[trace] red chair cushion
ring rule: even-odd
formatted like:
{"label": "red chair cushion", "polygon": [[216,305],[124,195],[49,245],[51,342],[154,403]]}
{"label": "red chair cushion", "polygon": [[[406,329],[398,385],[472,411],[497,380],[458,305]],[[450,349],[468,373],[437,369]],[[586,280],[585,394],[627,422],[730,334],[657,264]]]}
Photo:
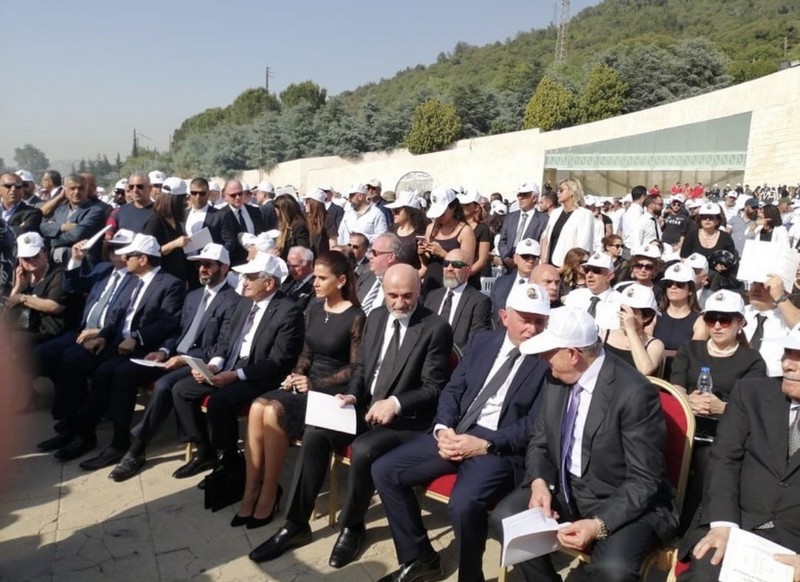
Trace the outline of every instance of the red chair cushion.
{"label": "red chair cushion", "polygon": [[434,479],[431,483],[427,485],[426,489],[432,492],[449,498],[456,483],[457,476],[454,472],[453,474],[447,474]]}
{"label": "red chair cushion", "polygon": [[672,485],[677,486],[680,478],[687,424],[683,408],[678,400],[667,392],[659,391],[660,398],[665,417],[667,432],[666,446],[664,452],[665,456],[667,477]]}
{"label": "red chair cushion", "polygon": [[684,573],[688,570],[690,566],[690,562],[688,562],[678,561],[675,566],[675,574],[676,576],[680,575]]}

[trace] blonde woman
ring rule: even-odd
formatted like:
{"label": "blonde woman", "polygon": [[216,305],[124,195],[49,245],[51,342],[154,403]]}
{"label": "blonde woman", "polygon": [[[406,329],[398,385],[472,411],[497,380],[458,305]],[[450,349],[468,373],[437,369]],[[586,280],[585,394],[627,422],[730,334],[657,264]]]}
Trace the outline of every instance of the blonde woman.
{"label": "blonde woman", "polygon": [[561,181],[556,192],[560,206],[550,213],[548,224],[542,239],[542,256],[548,262],[558,267],[562,266],[567,252],[576,247],[581,248],[590,253],[593,248],[594,217],[592,212],[584,207],[584,193],[580,180],[571,178]]}

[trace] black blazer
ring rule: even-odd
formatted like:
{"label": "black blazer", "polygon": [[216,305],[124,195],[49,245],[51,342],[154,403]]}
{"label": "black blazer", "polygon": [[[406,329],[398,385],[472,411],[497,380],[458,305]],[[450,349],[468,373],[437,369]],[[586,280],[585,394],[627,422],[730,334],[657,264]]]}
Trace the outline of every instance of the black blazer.
{"label": "black blazer", "polygon": [[[438,397],[449,376],[452,345],[452,333],[449,325],[441,318],[422,305],[418,305],[411,317],[393,369],[387,394],[374,395],[379,399],[395,396],[401,404],[401,413],[389,426],[412,430],[423,430],[429,427],[435,413]],[[347,392],[355,397],[359,407],[364,410],[368,408],[373,398],[370,390],[383,344],[384,334],[389,316],[388,310],[384,307],[371,310],[364,327],[361,344]]]}
{"label": "black blazer", "polygon": [[38,208],[29,206],[23,202],[20,202],[15,210],[6,223],[13,229],[15,236],[28,232],[38,232],[43,219],[42,211]]}
{"label": "black blazer", "polygon": [[[247,212],[253,223],[255,232],[253,234],[259,234],[266,230],[264,218],[259,208],[252,207],[248,204],[243,204],[242,209]],[[230,206],[231,205],[227,205],[219,211],[224,214],[226,213],[230,214],[236,226],[238,235],[239,229],[239,223],[236,216]]]}
{"label": "black blazer", "polygon": [[[507,215],[502,225],[498,242],[498,251],[501,259],[512,258],[515,252],[515,248],[514,244],[519,223],[520,215],[520,211],[516,211]],[[548,215],[537,210],[529,219],[521,239],[529,238],[540,242],[541,236],[545,232],[549,219]]]}
{"label": "black blazer", "polygon": [[[512,457],[518,482],[523,477],[524,456],[533,424],[541,409],[543,389],[548,368],[544,361],[534,356],[525,356],[510,386],[503,402],[497,430],[491,430],[476,424],[466,432],[493,442],[501,455]],[[504,330],[491,331],[479,330],[472,337],[456,370],[440,396],[434,424],[442,424],[448,427],[455,428],[486,382],[506,335]]]}
{"label": "black blazer", "polygon": [[[210,204],[208,204],[206,215],[202,226],[208,228],[214,243],[222,245],[228,252],[232,258],[240,250],[244,251],[240,255],[246,258],[246,251],[238,243],[237,239],[238,225],[235,221],[233,213],[224,213]],[[240,262],[236,263],[232,262],[232,265],[242,264]]]}
{"label": "black blazer", "polygon": [[314,284],[314,276],[300,286],[290,290],[295,281],[290,275],[281,285],[279,289],[283,293],[288,297],[297,303],[301,310],[305,310],[311,299],[315,297]]}
{"label": "black blazer", "polygon": [[[269,382],[269,387],[265,387],[265,391],[277,386],[292,370],[303,347],[304,335],[304,319],[302,310],[289,298],[278,290],[268,304],[267,311],[261,319],[248,358],[247,365],[242,368],[248,381]],[[242,299],[234,310],[226,339],[217,343],[213,356],[222,357],[227,362],[237,343],[245,322],[253,304],[252,300]]]}
{"label": "black blazer", "polygon": [[265,230],[271,230],[277,228],[277,218],[276,213],[274,207],[274,200],[267,200],[264,204],[259,207],[261,213],[264,220],[265,226]]}
{"label": "black blazer", "polygon": [[[662,541],[669,540],[678,524],[673,487],[666,481],[664,451],[666,440],[666,426],[658,392],[642,374],[606,350],[605,360],[599,372],[585,424],[581,452],[582,487],[580,491],[573,486],[573,496],[582,517],[598,516],[606,525],[611,533],[640,517],[648,522]],[[545,388],[543,408],[535,422],[526,455],[526,484],[539,477],[555,487],[564,508],[560,479],[561,427],[569,399],[570,387],[556,381],[550,377]]]}
{"label": "black blazer", "polygon": [[[216,349],[217,343],[222,339],[227,339],[232,315],[242,297],[231,287],[226,283],[220,289],[206,309],[200,322],[196,339],[187,352],[188,355],[208,361]],[[205,287],[201,287],[188,293],[184,302],[181,318],[181,327],[179,332],[166,340],[162,347],[168,350],[170,356],[175,355],[177,348],[185,334],[189,331],[196,312],[199,307]]]}
{"label": "black blazer", "polygon": [[[454,315],[452,324],[453,334],[453,343],[460,348],[464,348],[473,332],[480,329],[492,329],[492,324],[491,320],[492,306],[490,298],[467,284],[458,303],[457,309]],[[425,300],[425,306],[437,314],[444,299],[447,289],[439,288],[430,292]]]}
{"label": "black blazer", "polygon": [[490,294],[490,298],[492,305],[492,319],[493,323],[496,328],[503,327],[499,315],[499,310],[505,307],[506,301],[513,285],[520,277],[516,271],[499,277],[495,282]]}
{"label": "black blazer", "polygon": [[[800,452],[788,459],[788,434],[790,415],[790,402],[781,390],[781,378],[752,378],[739,381],[734,387],[726,409],[720,420],[711,453],[711,461],[700,520],[701,526],[708,526],[713,521],[729,521],[739,524],[742,529],[751,531],[770,520],[774,523],[769,539],[796,552],[800,551]],[[706,527],[702,527],[688,532],[682,543],[681,552],[685,556],[707,531]]]}
{"label": "black blazer", "polygon": [[[90,270],[88,264],[85,260],[78,269],[64,270],[64,279],[63,288],[66,293],[78,297],[86,296],[81,322],[81,330],[85,327],[89,313],[101,296],[107,284],[115,269],[111,263],[106,262],[100,263]],[[105,319],[106,327],[116,322],[120,310],[125,313],[131,292],[135,286],[135,277],[127,272],[115,290],[108,307]]]}

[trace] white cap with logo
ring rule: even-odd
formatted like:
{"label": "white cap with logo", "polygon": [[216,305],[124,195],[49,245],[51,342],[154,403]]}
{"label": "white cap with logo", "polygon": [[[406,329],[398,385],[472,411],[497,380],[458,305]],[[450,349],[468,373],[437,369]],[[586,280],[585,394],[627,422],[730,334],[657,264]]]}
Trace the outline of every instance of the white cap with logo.
{"label": "white cap with logo", "polygon": [[450,188],[436,188],[431,192],[430,199],[430,207],[427,212],[427,217],[432,220],[438,218],[444,214],[448,207],[456,198],[456,192]]}
{"label": "white cap with logo", "polygon": [[312,199],[324,204],[327,200],[327,196],[326,192],[319,188],[316,188],[303,195],[302,199]]}
{"label": "white cap with logo", "polygon": [[148,177],[152,185],[162,184],[166,181],[167,177],[165,173],[159,170],[156,170],[149,172]]}
{"label": "white cap with logo", "polygon": [[234,271],[241,274],[267,273],[283,281],[288,274],[288,268],[285,262],[280,258],[273,255],[262,252],[258,252],[254,258],[245,264],[233,267]]}
{"label": "white cap with logo", "polygon": [[396,209],[406,207],[420,209],[421,205],[419,197],[412,191],[405,190],[398,193],[395,201],[386,205],[386,208],[391,209]]}
{"label": "white cap with logo", "polygon": [[44,240],[40,234],[36,232],[28,232],[17,237],[17,256],[20,258],[30,258],[35,256],[44,248],[45,244]]}
{"label": "white cap with logo", "polygon": [[693,253],[683,261],[693,269],[698,269],[706,273],[708,269],[708,262],[707,258],[703,255],[698,253]]}
{"label": "white cap with logo", "polygon": [[613,260],[611,256],[606,253],[598,252],[590,256],[588,260],[582,264],[588,266],[605,269],[609,271],[613,271],[614,269]]}
{"label": "white cap with logo", "polygon": [[658,312],[658,305],[656,301],[655,296],[651,288],[645,286],[637,283],[633,283],[621,292],[621,303],[632,308],[641,309],[651,309]]}
{"label": "white cap with logo", "polygon": [[522,255],[533,255],[537,257],[541,256],[541,248],[539,242],[533,239],[527,238],[520,241],[517,245],[515,249],[515,254]]}
{"label": "white cap with logo", "polygon": [[230,265],[230,257],[228,251],[222,245],[214,243],[209,243],[203,247],[199,254],[191,257],[187,257],[187,260],[191,261],[212,260],[226,265]]}
{"label": "white cap with logo", "polygon": [[145,255],[159,257],[161,256],[160,246],[154,236],[136,233],[133,238],[130,244],[115,251],[115,254],[120,256],[128,254],[140,253]]}
{"label": "white cap with logo", "polygon": [[135,233],[131,230],[122,228],[116,231],[112,238],[108,242],[109,244],[120,245],[130,245],[134,239]]}
{"label": "white cap with logo", "polygon": [[162,190],[171,195],[176,196],[187,195],[188,191],[186,184],[181,178],[175,177],[169,177],[162,183]]}
{"label": "white cap with logo", "polygon": [[743,299],[740,294],[727,290],[720,290],[708,297],[706,301],[703,313],[711,312],[736,313],[743,315],[745,307]]}
{"label": "white cap with logo", "polygon": [[694,281],[694,273],[692,268],[688,264],[679,262],[673,265],[672,265],[666,269],[662,279],[665,282],[681,282],[686,283]]}
{"label": "white cap with logo", "polygon": [[22,169],[15,172],[17,176],[21,179],[22,182],[34,182],[33,174],[30,171]]}
{"label": "white cap with logo", "polygon": [[520,353],[525,354],[538,354],[561,348],[583,348],[593,345],[598,339],[597,327],[594,320],[586,310],[562,307],[551,311],[547,327],[543,332],[527,340],[520,345]]}
{"label": "white cap with logo", "polygon": [[550,300],[547,291],[542,287],[536,284],[527,283],[513,286],[506,300],[505,308],[519,312],[546,315],[550,315]]}

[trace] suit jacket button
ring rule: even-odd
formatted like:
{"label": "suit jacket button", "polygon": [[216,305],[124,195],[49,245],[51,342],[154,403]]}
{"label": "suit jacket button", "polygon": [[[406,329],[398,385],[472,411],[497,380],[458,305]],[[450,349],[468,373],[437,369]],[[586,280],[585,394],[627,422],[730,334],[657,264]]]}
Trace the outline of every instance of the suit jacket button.
{"label": "suit jacket button", "polygon": [[782,482],[779,482],[779,486],[783,487],[787,487],[790,485],[786,482],[784,481],[780,481]]}

